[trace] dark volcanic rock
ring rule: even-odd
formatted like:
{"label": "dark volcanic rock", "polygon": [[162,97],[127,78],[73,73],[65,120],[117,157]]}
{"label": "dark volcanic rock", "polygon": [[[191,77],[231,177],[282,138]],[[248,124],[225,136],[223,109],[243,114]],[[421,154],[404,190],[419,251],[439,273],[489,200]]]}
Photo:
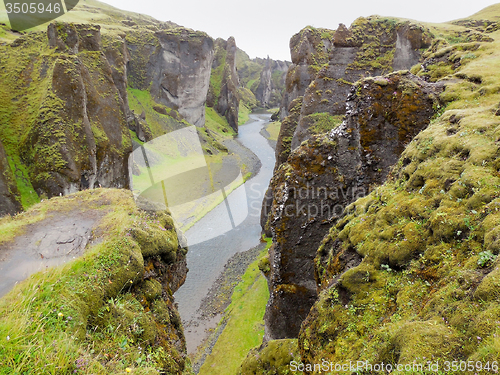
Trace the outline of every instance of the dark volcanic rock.
{"label": "dark volcanic rock", "polygon": [[[396,22],[375,16],[368,18],[358,18],[348,30],[342,23],[336,31],[321,29],[306,28],[291,38],[290,45],[293,64],[287,72],[286,88],[280,110],[282,128],[277,142],[275,171],[287,160],[289,153],[316,133],[327,132],[337,125],[339,120],[331,117],[345,115],[347,97],[355,82],[367,76],[376,76],[390,72],[395,68],[410,69],[420,57],[422,48],[429,46],[432,41],[429,31],[422,26],[408,22]],[[271,188],[264,198],[261,223],[265,232],[270,233],[267,224],[269,220],[265,215],[270,212],[273,193]],[[301,105],[294,100],[301,98]]]}
{"label": "dark volcanic rock", "polygon": [[19,198],[19,193],[14,177],[10,168],[2,142],[0,140],[0,216],[8,214],[12,215],[22,210],[22,207]]}
{"label": "dark volcanic rock", "polygon": [[347,114],[344,122],[326,134],[311,137],[290,154],[287,161],[278,168],[270,184],[274,193],[269,222],[274,244],[270,259],[272,265],[269,286],[271,295],[265,317],[267,339],[291,338],[297,336],[302,322],[317,296],[313,262],[318,246],[333,222],[341,216],[346,206],[369,192],[372,186],[382,183],[405,147],[417,133],[427,126],[439,105],[437,97],[443,86],[427,83],[407,72],[399,72],[382,77],[364,79],[353,87],[347,103]]}

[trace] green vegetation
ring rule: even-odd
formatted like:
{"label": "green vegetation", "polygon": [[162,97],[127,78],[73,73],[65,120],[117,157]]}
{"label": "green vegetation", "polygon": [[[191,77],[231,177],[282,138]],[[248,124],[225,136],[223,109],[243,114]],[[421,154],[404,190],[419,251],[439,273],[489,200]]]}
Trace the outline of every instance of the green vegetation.
{"label": "green vegetation", "polygon": [[[211,353],[206,359],[198,374],[232,375],[236,373],[241,363],[250,349],[261,344],[264,332],[263,319],[266,304],[269,297],[267,283],[258,266],[259,260],[255,260],[248,268],[242,277],[242,281],[235,287],[230,304],[226,311],[226,315],[223,321],[226,325],[215,345]],[[262,252],[259,258],[266,254],[271,243],[271,239],[267,239],[268,245]]]}
{"label": "green vegetation", "polygon": [[[100,240],[88,250],[84,256],[68,264],[32,275],[0,300],[0,374],[25,374],[58,373],[98,374],[125,373],[127,368],[138,374],[152,374],[161,369],[180,374],[184,367],[184,361],[173,343],[181,337],[180,319],[173,307],[172,298],[165,300],[161,298],[162,287],[154,278],[143,283],[143,273],[149,268],[154,269],[149,257],[156,257],[157,261],[170,262],[177,257],[177,239],[170,217],[164,213],[148,215],[138,210],[130,193],[123,190],[98,189],[40,203],[28,211],[14,218],[4,218],[0,223],[0,232],[11,236],[30,223],[71,211],[100,211],[104,216],[99,225]],[[144,241],[139,233],[147,233],[148,241]],[[164,288],[165,293],[171,296],[171,290]]]}
{"label": "green vegetation", "polygon": [[342,115],[337,115],[333,116],[327,113],[314,113],[316,114],[308,115],[306,121],[310,121],[309,131],[313,134],[318,134],[325,133],[335,128],[342,123],[344,116]]}
{"label": "green vegetation", "polygon": [[250,110],[246,105],[245,106],[241,100],[240,103],[238,115],[239,117],[238,119],[238,123],[239,125],[243,125],[248,122],[250,118],[249,116],[251,112],[251,108]]}
{"label": "green vegetation", "polygon": [[[316,265],[322,292],[300,333],[299,344],[302,360],[314,364],[322,359],[337,363],[350,360],[366,360],[372,363],[404,364],[431,361],[457,360],[490,362],[499,360],[500,347],[498,339],[500,332],[494,316],[498,313],[498,268],[500,208],[500,166],[498,158],[499,121],[496,115],[500,96],[499,90],[500,32],[490,33],[495,42],[449,46],[444,43],[427,55],[444,62],[427,65],[416,72],[435,80],[452,78],[441,96],[446,104],[429,126],[408,145],[386,183],[346,208],[344,217],[331,229],[318,250]],[[346,270],[341,260],[354,253],[359,253],[361,264]],[[455,61],[463,61],[460,65],[451,66]]]}
{"label": "green vegetation", "polygon": [[277,141],[280,132],[281,126],[281,122],[277,121],[278,122],[273,122],[269,124],[266,128],[266,130],[269,134],[269,139],[273,141]]}

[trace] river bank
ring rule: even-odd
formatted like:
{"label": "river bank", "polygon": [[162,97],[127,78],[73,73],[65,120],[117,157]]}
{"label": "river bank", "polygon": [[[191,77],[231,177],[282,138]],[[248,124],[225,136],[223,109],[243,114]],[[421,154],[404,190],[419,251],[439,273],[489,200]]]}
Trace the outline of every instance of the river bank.
{"label": "river bank", "polygon": [[[260,223],[260,211],[262,199],[271,178],[274,165],[274,151],[260,132],[269,122],[270,115],[251,115],[252,121],[240,127],[236,140],[257,156],[261,163],[261,167],[258,173],[243,184],[228,197],[228,201],[234,196],[245,197],[238,204],[230,207],[233,217],[245,217],[240,224],[221,235],[210,238],[211,233],[216,233],[220,228],[221,218],[227,211],[227,207],[224,202],[206,215],[185,233],[188,242],[193,241],[195,245],[190,245],[187,257],[189,272],[184,284],[175,295],[179,310],[185,329],[186,340],[189,354],[193,355],[198,347],[218,324],[221,318],[220,313],[230,297],[232,292],[231,288],[224,287],[224,281],[219,285],[217,281],[219,277],[226,278],[224,270],[232,269],[232,266],[225,266],[234,255],[254,248],[260,245],[261,232]],[[236,261],[238,273],[245,270],[248,262]],[[210,292],[214,295],[223,293],[227,295],[218,299],[210,298]],[[203,236],[209,239],[199,243],[198,239]]]}

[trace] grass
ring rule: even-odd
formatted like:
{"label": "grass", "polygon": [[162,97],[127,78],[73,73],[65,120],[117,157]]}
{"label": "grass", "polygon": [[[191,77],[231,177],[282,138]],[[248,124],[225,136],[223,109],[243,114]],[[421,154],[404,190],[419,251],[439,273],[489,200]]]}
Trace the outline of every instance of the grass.
{"label": "grass", "polygon": [[274,123],[270,123],[266,128],[266,130],[269,134],[269,140],[276,141],[278,140],[278,137],[280,132],[281,126],[281,122],[272,122]]}
{"label": "grass", "polygon": [[[191,125],[185,121],[181,121],[177,120],[171,116],[173,110],[165,106],[156,103],[152,97],[149,91],[129,88],[127,89],[130,109],[138,116],[144,113],[146,117],[146,121],[151,131],[153,138],[158,137],[167,133]],[[164,110],[167,114],[160,113],[158,110],[162,111]]]}
{"label": "grass", "polygon": [[251,110],[240,101],[240,103],[238,115],[238,123],[239,125],[243,125],[248,122],[250,118],[249,116],[251,112]]}
{"label": "grass", "polygon": [[[231,299],[231,303],[226,310],[226,316],[224,320],[227,324],[214,347],[211,354],[206,359],[200,370],[199,375],[235,375],[241,363],[248,353],[250,349],[261,344],[264,332],[263,319],[266,304],[269,297],[267,282],[258,267],[259,259],[250,264],[241,281],[235,288]],[[265,256],[271,243],[268,238],[268,244],[259,257]]]}
{"label": "grass", "polygon": [[[3,219],[0,225],[0,233],[11,233],[36,220],[41,220],[44,216],[59,215],[68,210],[109,210],[99,225],[98,232],[102,234],[99,243],[91,247],[84,256],[61,267],[51,268],[33,275],[19,284],[0,300],[0,374],[60,374],[64,373],[93,374],[125,373],[126,368],[131,368],[135,374],[156,373],[156,369],[170,367],[174,371],[173,359],[179,355],[165,340],[160,346],[151,344],[157,340],[164,340],[162,324],[173,325],[156,319],[148,306],[141,304],[142,275],[145,266],[139,242],[126,234],[128,229],[140,225],[144,230],[155,225],[149,216],[138,211],[129,192],[122,190],[100,189],[81,193],[40,203],[25,213],[13,218]],[[151,301],[151,308],[160,302]]]}

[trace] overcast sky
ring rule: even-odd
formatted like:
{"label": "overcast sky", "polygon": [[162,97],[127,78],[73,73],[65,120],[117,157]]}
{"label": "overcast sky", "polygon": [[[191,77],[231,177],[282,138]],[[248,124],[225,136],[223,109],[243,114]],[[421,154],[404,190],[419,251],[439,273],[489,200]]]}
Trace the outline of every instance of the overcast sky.
{"label": "overcast sky", "polygon": [[339,1],[331,0],[280,0],[252,0],[243,2],[236,0],[100,0],[119,8],[150,15],[162,21],[171,21],[183,26],[204,31],[214,38],[220,37],[227,39],[230,35],[235,37],[237,46],[249,54],[252,58],[269,56],[274,59],[290,60],[289,45],[290,37],[308,25],[325,28],[336,29],[341,22],[348,26],[359,16],[379,15],[400,17],[429,22],[443,22],[466,17],[498,1],[484,0],[346,0]]}

